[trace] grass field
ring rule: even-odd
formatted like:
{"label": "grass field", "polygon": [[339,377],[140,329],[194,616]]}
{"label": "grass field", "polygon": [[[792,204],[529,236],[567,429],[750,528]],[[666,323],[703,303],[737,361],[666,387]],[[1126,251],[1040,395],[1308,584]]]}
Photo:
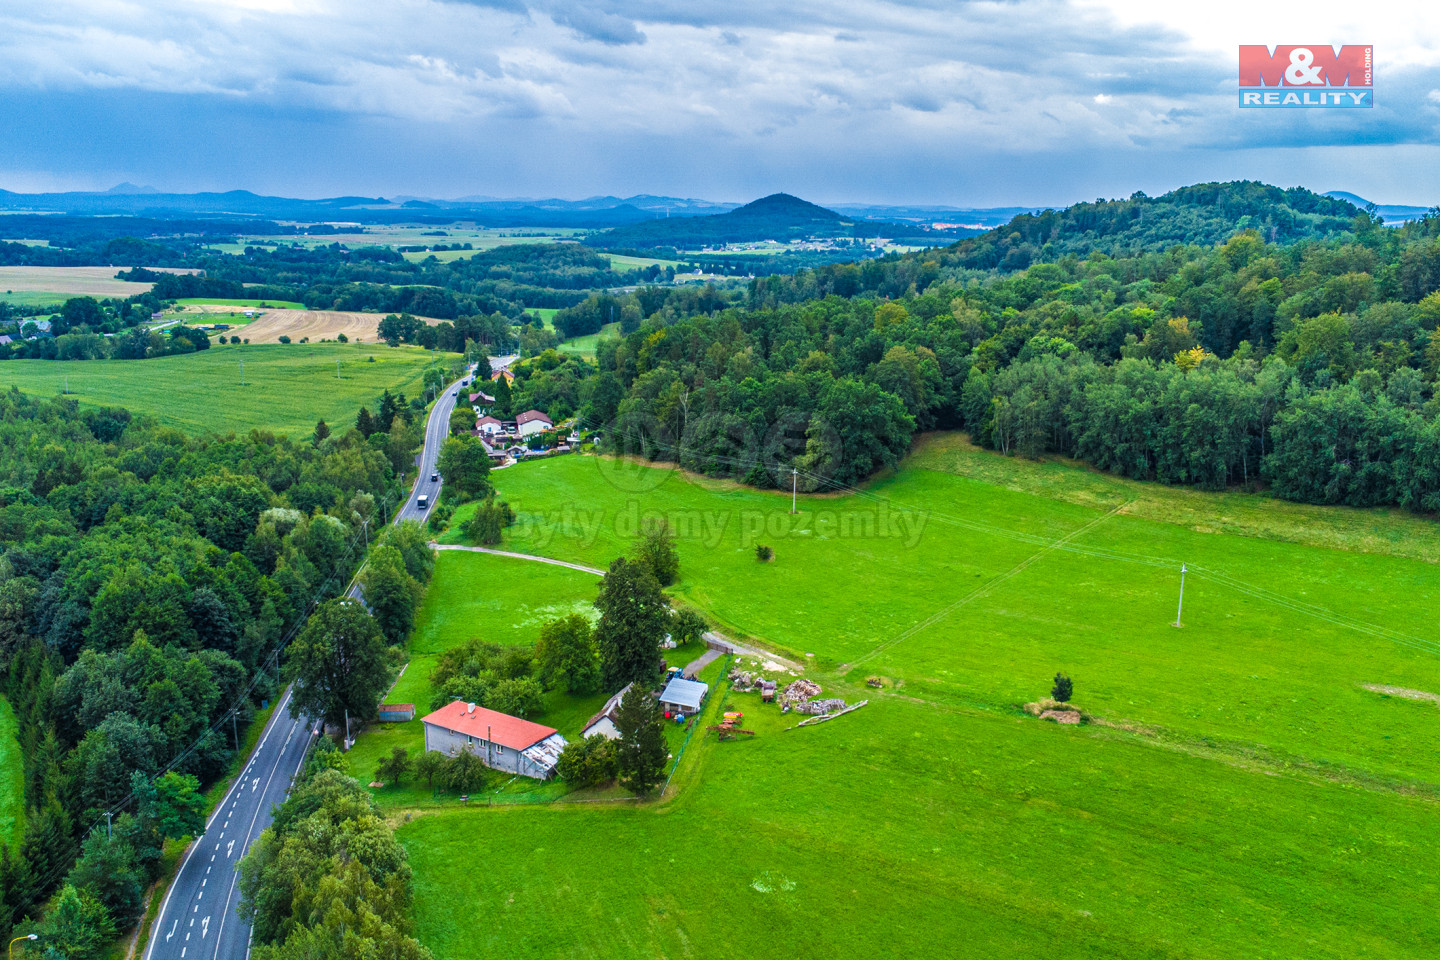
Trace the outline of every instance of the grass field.
{"label": "grass field", "polygon": [[[492,478],[520,516],[504,547],[602,566],[627,548],[646,514],[666,516],[679,535],[683,580],[671,591],[730,631],[790,653],[832,694],[872,705],[817,728],[781,733],[782,717],[747,694],[728,695],[759,737],[691,749],[676,795],[646,807],[427,812],[399,829],[416,869],[418,934],[443,959],[506,951],[520,957],[689,956],[841,956],[1282,957],[1425,956],[1440,927],[1428,905],[1440,888],[1425,863],[1440,791],[1435,704],[1416,695],[1440,693],[1440,650],[1431,613],[1439,582],[1433,521],[1390,512],[1310,508],[1237,493],[1214,496],[1116,480],[1067,463],[1006,460],[950,436],[927,437],[901,469],[854,494],[804,497],[792,519],[789,496],[581,455],[522,464]],[[1069,672],[1091,724],[1068,728],[1026,717],[1018,705],[1045,695],[1056,670]],[[1173,627],[1180,561],[1189,564],[1182,629]],[[465,850],[484,849],[485,870],[454,871]],[[773,563],[755,562],[755,542],[775,547]]]}
{"label": "grass field", "polygon": [[24,805],[23,788],[24,784],[23,763],[20,751],[17,722],[12,708],[6,699],[0,696],[0,843],[13,845],[19,842],[24,822]]}
{"label": "grass field", "polygon": [[182,298],[175,301],[176,305],[191,306],[232,307],[253,308],[271,308],[305,310],[304,304],[297,302],[274,300],[208,298]]}
{"label": "grass field", "polygon": [[615,322],[604,325],[599,333],[577,337],[563,342],[558,349],[562,352],[576,353],[582,356],[594,358],[599,340],[619,336],[619,322]]}
{"label": "grass field", "polygon": [[[145,360],[66,361],[18,360],[0,363],[0,388],[15,387],[44,397],[59,394],[68,379],[70,393],[83,404],[122,406],[193,434],[234,431],[243,434],[254,427],[297,436],[311,433],[318,418],[340,426],[352,424],[361,404],[374,405],[385,388],[412,396],[422,393],[422,372],[431,362],[452,356],[409,347],[393,348],[372,344],[315,344],[218,346],[204,352]],[[245,384],[240,382],[242,360]]]}

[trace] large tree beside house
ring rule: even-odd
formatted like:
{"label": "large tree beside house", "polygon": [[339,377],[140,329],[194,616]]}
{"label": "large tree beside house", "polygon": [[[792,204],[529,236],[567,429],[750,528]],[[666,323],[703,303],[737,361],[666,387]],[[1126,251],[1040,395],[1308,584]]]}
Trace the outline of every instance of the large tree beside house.
{"label": "large tree beside house", "polygon": [[294,642],[289,646],[287,666],[296,679],[290,707],[292,717],[319,716],[332,726],[343,726],[346,716],[363,719],[370,716],[384,691],[389,678],[387,648],[380,628],[359,602],[346,598],[329,600],[318,608]]}
{"label": "large tree beside house", "polygon": [[663,719],[658,700],[638,684],[631,687],[622,699],[614,720],[620,736],[616,748],[616,765],[621,785],[640,795],[648,794],[661,783],[668,754],[663,731]]}
{"label": "large tree beside house", "polygon": [[647,566],[620,557],[612,563],[602,582],[595,606],[602,612],[594,634],[600,653],[604,684],[611,689],[618,689],[630,683],[649,689],[658,680],[661,670],[659,645],[666,633],[670,622],[669,609],[658,583]]}

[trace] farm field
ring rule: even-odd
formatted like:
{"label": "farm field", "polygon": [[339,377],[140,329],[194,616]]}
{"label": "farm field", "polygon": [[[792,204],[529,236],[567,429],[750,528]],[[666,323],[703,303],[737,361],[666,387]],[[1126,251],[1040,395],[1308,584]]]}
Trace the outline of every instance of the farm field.
{"label": "farm field", "polygon": [[[520,514],[503,547],[601,566],[627,548],[646,513],[667,516],[679,536],[682,580],[671,592],[738,636],[750,636],[805,662],[829,695],[872,700],[866,709],[812,729],[781,733],[786,719],[748,694],[727,695],[759,737],[692,749],[673,795],[654,805],[425,812],[399,828],[416,874],[418,936],[443,959],[509,951],[519,956],[706,955],[701,945],[723,943],[731,957],[802,956],[940,956],[963,937],[965,955],[1022,956],[1423,956],[1440,926],[1425,906],[1438,891],[1420,863],[1437,800],[1435,704],[1414,696],[1440,692],[1431,606],[1436,596],[1433,522],[1396,513],[1311,508],[1244,494],[1214,496],[1116,480],[1066,463],[1007,460],[940,435],[925,438],[902,468],[854,494],[803,497],[793,520],[787,495],[582,455],[528,463],[494,474],[495,486]],[[1069,728],[1026,717],[1018,704],[1044,696],[1057,669],[1069,672],[1091,724]],[[1173,623],[1180,560],[1189,564],[1182,629]],[[486,870],[455,872],[452,865],[473,849],[485,849]],[[756,563],[755,542],[775,547],[773,563]],[[478,910],[446,909],[457,897]]]}
{"label": "farm field", "polygon": [[[13,360],[0,364],[0,389],[15,387],[41,396],[58,395],[68,379],[70,394],[83,404],[121,406],[192,434],[263,429],[297,436],[309,434],[319,418],[333,425],[350,425],[362,404],[374,404],[385,388],[412,396],[422,393],[422,373],[428,365],[451,356],[409,347],[392,348],[373,344],[315,344],[218,346],[202,352],[154,359],[77,361]],[[243,359],[245,386],[240,384],[240,363]],[[336,361],[340,361],[340,377],[336,378]]]}
{"label": "farm field", "polygon": [[[362,341],[374,345],[378,340],[378,326],[384,314],[340,311],[315,311],[300,309],[269,309],[248,324],[244,335],[254,344],[278,342],[281,335],[289,336],[293,342],[307,337],[312,341],[337,338],[342,332],[351,341]],[[433,324],[440,321],[421,317],[425,322]]]}
{"label": "farm field", "polygon": [[0,697],[0,843],[13,845],[19,842],[24,821],[24,768],[18,736],[18,723],[11,706],[6,698]]}
{"label": "farm field", "polygon": [[[0,290],[10,294],[36,292],[59,297],[61,301],[67,297],[84,296],[124,298],[149,291],[154,284],[116,280],[115,275],[122,267],[54,267],[0,266]],[[160,272],[192,273],[197,271],[181,268],[154,268]]]}

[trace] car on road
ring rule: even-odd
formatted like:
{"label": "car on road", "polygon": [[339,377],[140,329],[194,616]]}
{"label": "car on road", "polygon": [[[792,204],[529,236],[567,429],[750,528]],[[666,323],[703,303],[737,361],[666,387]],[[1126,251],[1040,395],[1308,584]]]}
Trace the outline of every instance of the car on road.
{"label": "car on road", "polygon": [[440,478],[439,473],[432,473],[430,478],[431,482],[438,482]]}
{"label": "car on road", "polygon": [[429,498],[427,494],[419,494],[416,500],[416,504],[419,509],[423,510],[427,508],[429,504]]}

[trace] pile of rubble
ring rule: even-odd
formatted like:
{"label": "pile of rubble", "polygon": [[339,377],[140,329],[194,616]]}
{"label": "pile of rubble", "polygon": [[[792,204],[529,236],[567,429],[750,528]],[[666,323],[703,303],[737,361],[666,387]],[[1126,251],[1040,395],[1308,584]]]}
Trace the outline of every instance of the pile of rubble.
{"label": "pile of rubble", "polygon": [[794,681],[785,687],[780,693],[778,699],[783,709],[787,709],[798,705],[817,696],[822,692],[822,688],[815,682],[802,678]]}
{"label": "pile of rubble", "polygon": [[737,668],[731,670],[728,677],[732,684],[732,690],[739,692],[747,692],[758,688],[762,683],[766,682],[763,676],[757,673],[752,673],[748,671],[742,671]]}

